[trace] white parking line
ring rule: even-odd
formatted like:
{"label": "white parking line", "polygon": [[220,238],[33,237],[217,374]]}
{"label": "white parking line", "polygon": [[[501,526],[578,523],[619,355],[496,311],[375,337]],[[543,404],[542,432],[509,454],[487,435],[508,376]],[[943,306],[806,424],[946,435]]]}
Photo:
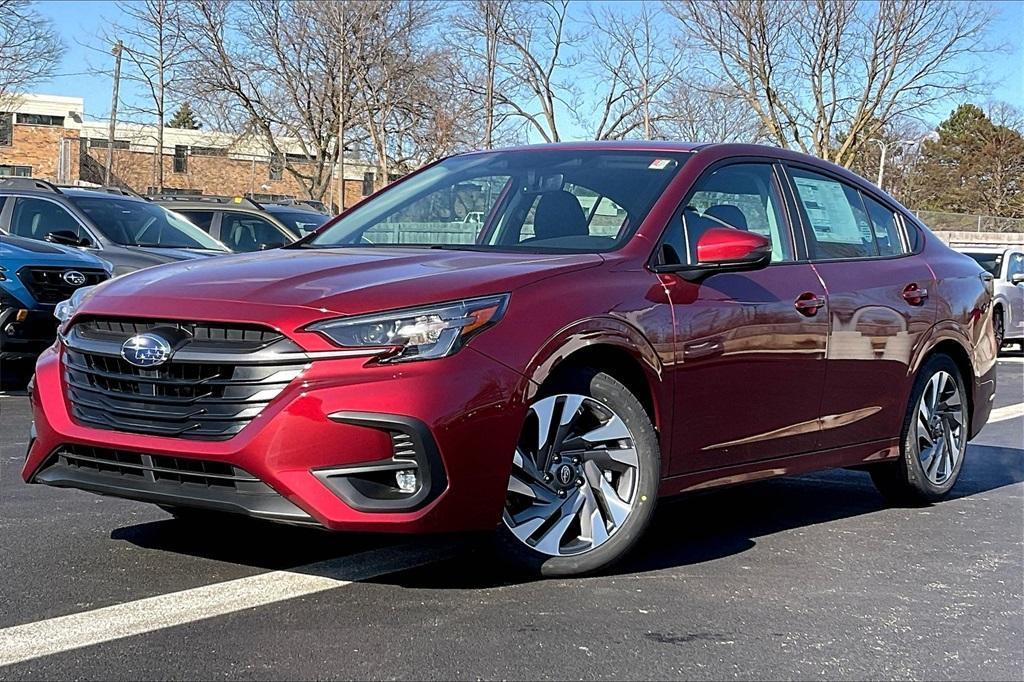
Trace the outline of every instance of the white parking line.
{"label": "white parking line", "polygon": [[355,582],[409,569],[450,558],[456,554],[459,545],[434,543],[401,546],[385,550],[376,550],[311,564],[286,571],[276,571],[26,624],[0,629],[0,667],[101,643],[211,618],[349,585]]}
{"label": "white parking line", "polygon": [[1004,421],[1024,416],[1024,402],[1019,404],[1011,405],[993,409],[990,414],[988,421],[990,423]]}

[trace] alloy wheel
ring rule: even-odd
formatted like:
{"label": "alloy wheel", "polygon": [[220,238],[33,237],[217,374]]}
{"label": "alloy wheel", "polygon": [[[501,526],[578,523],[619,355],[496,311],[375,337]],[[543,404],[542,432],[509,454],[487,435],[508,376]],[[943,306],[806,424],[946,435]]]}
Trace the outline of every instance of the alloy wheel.
{"label": "alloy wheel", "polygon": [[966,444],[966,407],[957,381],[946,371],[938,371],[929,380],[920,398],[917,413],[914,442],[917,447],[917,458],[928,480],[935,485],[943,485],[949,480],[963,455]]}
{"label": "alloy wheel", "polygon": [[503,517],[506,526],[517,539],[539,553],[551,556],[578,555],[600,546],[621,529],[635,505],[639,479],[639,460],[633,436],[621,417],[607,405],[593,398],[577,394],[558,394],[543,399],[531,406],[514,457]]}

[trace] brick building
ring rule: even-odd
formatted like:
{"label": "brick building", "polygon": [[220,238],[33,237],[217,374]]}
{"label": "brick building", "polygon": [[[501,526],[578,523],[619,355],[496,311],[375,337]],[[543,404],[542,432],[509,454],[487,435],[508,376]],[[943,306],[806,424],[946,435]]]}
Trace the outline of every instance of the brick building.
{"label": "brick building", "polygon": [[[172,192],[203,194],[251,195],[260,198],[305,198],[307,194],[301,184],[254,138],[240,138],[214,131],[165,128],[162,153],[157,154],[156,128],[152,126],[118,123],[115,134],[111,182],[141,193]],[[83,99],[45,95],[24,95],[0,112],[0,176],[38,177],[60,184],[102,184],[107,159],[109,127],[108,121],[84,121]],[[374,167],[362,160],[345,158],[345,206],[351,206],[373,190]],[[312,161],[306,162],[297,143],[278,139],[293,165],[315,167]],[[156,165],[158,157],[163,166],[163,187],[156,187]],[[336,196],[336,185],[326,199]]]}

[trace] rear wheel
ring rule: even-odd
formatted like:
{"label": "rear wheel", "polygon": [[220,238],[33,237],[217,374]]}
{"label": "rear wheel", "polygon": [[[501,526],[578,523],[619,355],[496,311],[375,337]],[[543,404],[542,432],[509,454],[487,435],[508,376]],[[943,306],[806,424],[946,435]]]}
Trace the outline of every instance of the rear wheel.
{"label": "rear wheel", "polygon": [[894,461],[876,465],[871,470],[871,476],[877,488],[888,500],[898,503],[925,503],[939,500],[947,494],[955,484],[961,470],[968,440],[968,417],[966,393],[961,375],[955,363],[946,355],[937,355],[927,360],[918,375],[909,403],[903,427],[900,457]]}
{"label": "rear wheel", "polygon": [[508,485],[502,530],[507,548],[525,565],[546,576],[571,575],[600,570],[621,558],[635,543],[649,523],[654,507],[660,473],[660,454],[654,427],[640,402],[627,388],[608,374],[584,369],[553,383],[531,406],[519,440]]}

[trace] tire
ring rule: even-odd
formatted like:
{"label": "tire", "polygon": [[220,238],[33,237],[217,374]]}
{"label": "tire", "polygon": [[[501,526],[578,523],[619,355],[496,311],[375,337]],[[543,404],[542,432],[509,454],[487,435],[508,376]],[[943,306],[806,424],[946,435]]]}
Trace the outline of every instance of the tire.
{"label": "tire", "polygon": [[632,548],[648,526],[656,504],[661,458],[656,432],[641,402],[621,383],[606,373],[586,369],[572,371],[549,382],[532,403],[517,448],[510,478],[500,534],[502,550],[530,572],[548,577],[586,574],[608,568]]}
{"label": "tire", "polygon": [[1001,350],[1005,340],[1005,319],[1002,308],[998,306],[994,309],[993,316],[993,323],[997,353]]}
{"label": "tire", "polygon": [[[890,503],[919,505],[938,501],[947,495],[956,483],[963,465],[969,431],[969,420],[967,395],[960,372],[951,358],[945,355],[935,355],[927,360],[919,371],[912,390],[901,432],[900,455],[898,459],[873,466],[869,471],[876,488]],[[947,441],[951,447],[945,448]]]}

